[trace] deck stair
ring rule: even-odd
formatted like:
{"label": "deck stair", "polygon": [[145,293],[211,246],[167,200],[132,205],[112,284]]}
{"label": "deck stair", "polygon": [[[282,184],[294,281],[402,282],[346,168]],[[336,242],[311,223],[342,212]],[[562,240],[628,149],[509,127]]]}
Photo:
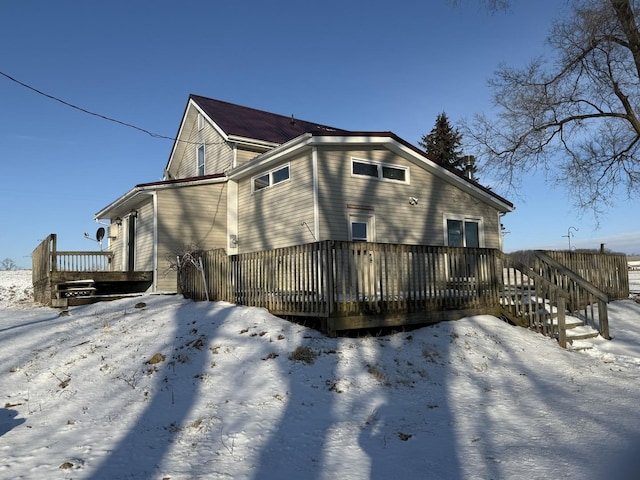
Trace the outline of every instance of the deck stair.
{"label": "deck stair", "polygon": [[589,325],[586,325],[585,322],[578,318],[573,316],[567,316],[565,325],[567,330],[566,334],[568,343],[571,343],[576,340],[584,340],[598,337],[600,334],[598,330]]}
{"label": "deck stair", "polygon": [[58,307],[67,308],[70,304],[70,299],[81,299],[94,296],[97,290],[93,279],[83,279],[81,280],[72,280],[59,283],[55,285],[55,297],[52,302],[54,307]]}
{"label": "deck stair", "polygon": [[[501,296],[501,309],[502,317],[511,323],[528,328],[557,339],[561,346],[566,347],[578,341],[594,338],[600,335],[609,339],[607,311],[608,296],[579,276],[546,256],[539,256],[538,263],[531,266],[505,258],[504,271],[504,285]],[[543,269],[539,262],[543,262]]]}
{"label": "deck stair", "polygon": [[101,301],[109,301],[123,298],[139,296],[143,294],[146,289],[146,283],[131,281],[131,282],[115,280],[111,281],[88,279],[82,279],[80,280],[67,280],[56,283],[54,288],[55,296],[52,300],[52,306],[54,307],[66,309],[71,306],[76,306],[94,303]]}

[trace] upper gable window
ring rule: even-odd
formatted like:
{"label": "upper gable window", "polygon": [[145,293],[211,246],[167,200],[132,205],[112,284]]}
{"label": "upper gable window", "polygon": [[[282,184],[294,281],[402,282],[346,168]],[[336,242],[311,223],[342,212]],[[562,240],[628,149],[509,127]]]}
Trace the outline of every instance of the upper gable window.
{"label": "upper gable window", "polygon": [[205,175],[205,146],[200,144],[197,148],[197,176],[201,176]]}
{"label": "upper gable window", "polygon": [[252,189],[254,192],[260,190],[270,187],[289,180],[290,176],[290,169],[288,164],[280,167],[252,178]]}
{"label": "upper gable window", "polygon": [[376,178],[385,181],[389,181],[409,184],[409,167],[372,161],[358,159],[356,158],[352,158],[352,176],[364,176]]}
{"label": "upper gable window", "polygon": [[197,120],[197,127],[198,131],[202,130],[204,128],[204,124],[205,124],[203,115],[200,113],[198,113]]}

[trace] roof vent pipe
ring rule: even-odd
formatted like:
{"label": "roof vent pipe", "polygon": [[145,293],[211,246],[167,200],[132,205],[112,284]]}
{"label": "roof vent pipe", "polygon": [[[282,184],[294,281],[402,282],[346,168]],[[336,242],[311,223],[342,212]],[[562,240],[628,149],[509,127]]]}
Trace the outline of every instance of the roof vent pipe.
{"label": "roof vent pipe", "polygon": [[471,155],[467,155],[462,157],[464,168],[464,173],[467,178],[471,180],[474,180],[474,173],[475,157]]}

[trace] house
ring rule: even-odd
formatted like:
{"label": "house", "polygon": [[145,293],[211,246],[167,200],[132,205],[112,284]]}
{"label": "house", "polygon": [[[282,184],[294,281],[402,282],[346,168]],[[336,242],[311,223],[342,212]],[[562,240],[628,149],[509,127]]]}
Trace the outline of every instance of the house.
{"label": "house", "polygon": [[224,248],[229,255],[265,250],[326,240],[358,240],[383,243],[502,248],[501,217],[515,208],[512,203],[457,171],[448,168],[431,159],[421,150],[391,132],[367,132],[349,131],[190,94],[162,180],[138,185],[96,213],[96,220],[109,220],[108,248],[113,254],[113,269],[126,271],[149,270],[154,272],[153,291],[176,291],[176,272],[172,267],[178,254],[195,247],[205,249]]}

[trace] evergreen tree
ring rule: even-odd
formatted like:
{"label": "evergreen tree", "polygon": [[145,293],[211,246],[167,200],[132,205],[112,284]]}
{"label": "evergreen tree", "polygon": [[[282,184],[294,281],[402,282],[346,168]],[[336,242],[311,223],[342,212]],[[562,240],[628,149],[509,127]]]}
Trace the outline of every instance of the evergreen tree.
{"label": "evergreen tree", "polygon": [[423,147],[428,155],[435,160],[463,171],[461,144],[462,136],[458,130],[453,128],[450,124],[446,113],[442,112],[437,117],[434,127],[428,135],[423,135],[419,145]]}

